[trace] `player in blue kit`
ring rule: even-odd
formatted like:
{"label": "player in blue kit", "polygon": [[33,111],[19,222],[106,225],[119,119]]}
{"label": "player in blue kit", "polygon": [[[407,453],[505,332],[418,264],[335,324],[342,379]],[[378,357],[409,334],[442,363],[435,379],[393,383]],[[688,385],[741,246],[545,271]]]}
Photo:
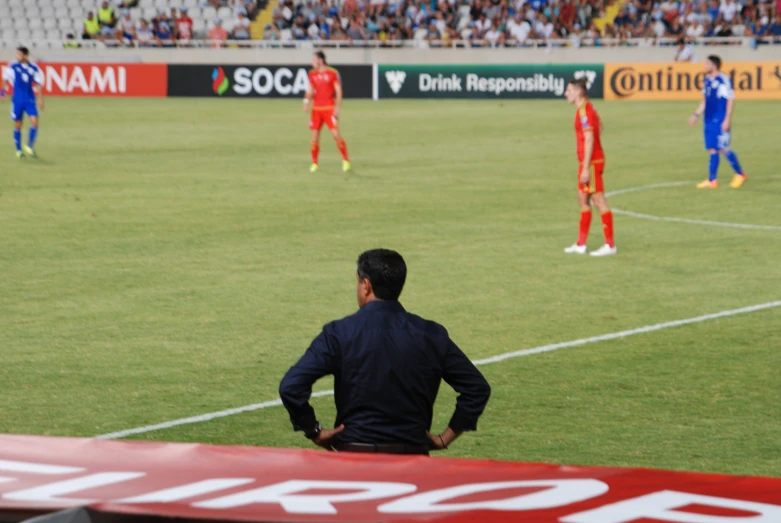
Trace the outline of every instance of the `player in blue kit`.
{"label": "player in blue kit", "polygon": [[[37,135],[38,121],[38,107],[36,103],[36,90],[39,94],[40,108],[44,108],[43,95],[43,74],[41,69],[35,64],[29,61],[29,52],[27,48],[21,46],[17,51],[16,56],[17,60],[9,63],[3,74],[3,84],[0,94],[3,98],[7,90],[12,89],[10,117],[14,123],[14,138],[17,158],[22,158],[25,153],[30,156],[35,156],[34,146]],[[29,118],[30,124],[28,144],[22,148],[21,129],[25,112]]]}
{"label": "player in blue kit", "polygon": [[705,75],[702,101],[695,112],[690,118],[689,125],[694,126],[699,118],[703,115],[705,148],[709,151],[709,175],[708,179],[698,184],[697,188],[709,188],[714,189],[718,187],[717,176],[721,153],[727,159],[735,172],[733,179],[729,186],[739,189],[747,179],[746,173],[742,170],[736,154],[730,149],[731,127],[731,119],[735,102],[734,93],[731,82],[728,76],[720,71],[721,65],[721,60],[718,56],[712,55],[705,62]]}

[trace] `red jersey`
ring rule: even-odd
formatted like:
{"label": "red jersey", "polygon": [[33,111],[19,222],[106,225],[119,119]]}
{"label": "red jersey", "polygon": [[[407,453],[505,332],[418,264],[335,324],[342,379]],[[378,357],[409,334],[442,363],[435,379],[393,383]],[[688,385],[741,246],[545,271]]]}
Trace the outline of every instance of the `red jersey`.
{"label": "red jersey", "polygon": [[589,101],[577,109],[575,120],[575,129],[577,141],[577,150],[578,162],[583,163],[585,152],[585,133],[593,133],[594,139],[594,144],[591,159],[591,163],[604,162],[605,157],[600,138],[600,119],[593,106]]}
{"label": "red jersey", "polygon": [[176,20],[176,27],[178,31],[178,37],[183,40],[190,40],[192,37],[193,20],[188,16],[183,16]]}
{"label": "red jersey", "polygon": [[333,110],[335,103],[335,89],[337,84],[341,84],[341,79],[338,70],[328,67],[323,71],[311,70],[309,73],[309,79],[310,85],[314,92],[313,103],[313,110]]}

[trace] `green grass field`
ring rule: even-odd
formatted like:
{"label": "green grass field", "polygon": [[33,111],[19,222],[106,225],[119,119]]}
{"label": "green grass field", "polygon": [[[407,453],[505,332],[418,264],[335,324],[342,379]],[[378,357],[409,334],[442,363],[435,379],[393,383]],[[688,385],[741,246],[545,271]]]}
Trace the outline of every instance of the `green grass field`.
{"label": "green grass field", "polygon": [[[271,400],[283,375],[325,323],[355,310],[354,263],[361,250],[380,246],[398,249],[408,259],[409,275],[402,301],[409,310],[443,323],[472,359],[773,301],[781,299],[781,188],[778,133],[779,103],[738,102],[733,145],[752,179],[738,192],[727,187],[732,172],[723,160],[720,190],[698,192],[693,185],[706,175],[700,130],[686,127],[692,103],[595,103],[604,120],[608,191],[683,180],[691,184],[624,193],[610,200],[619,209],[660,216],[780,227],[762,230],[655,221],[616,215],[619,256],[601,260],[562,254],[577,232],[573,109],[564,102],[346,102],[342,122],[356,172],[343,174],[333,141],[324,140],[320,174],[309,174],[307,121],[298,101],[204,100],[50,99],[43,115],[37,160],[16,161],[8,123],[0,169],[0,432],[76,436],[96,435]],[[781,476],[781,307],[482,366],[495,391],[477,433],[462,437],[447,455],[578,464],[642,466]],[[293,431],[282,407],[273,408],[136,436],[143,439],[302,447],[309,443]],[[451,414],[454,395],[443,389],[433,429],[441,430]],[[332,397],[312,400],[322,420],[333,420]],[[595,218],[590,246],[601,245],[601,227]]]}

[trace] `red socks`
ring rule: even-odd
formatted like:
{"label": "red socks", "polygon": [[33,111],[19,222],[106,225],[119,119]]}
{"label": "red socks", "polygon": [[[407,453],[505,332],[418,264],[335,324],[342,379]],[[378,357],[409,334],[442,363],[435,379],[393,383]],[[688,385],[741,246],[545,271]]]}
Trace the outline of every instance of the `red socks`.
{"label": "red socks", "polygon": [[614,238],[613,216],[611,211],[607,211],[601,215],[603,226],[606,244],[611,247],[615,247]]}
{"label": "red socks", "polygon": [[592,210],[582,210],[581,213],[578,241],[577,240],[577,245],[581,246],[586,244],[592,217]]}
{"label": "red socks", "polygon": [[[314,164],[318,164],[319,153],[320,151],[320,147],[318,142],[313,141],[310,145],[310,149],[312,160]],[[343,138],[342,140],[341,138],[335,142],[340,152],[342,157],[344,161],[349,161],[347,148],[346,143]]]}
{"label": "red socks", "polygon": [[337,146],[339,150],[344,161],[349,161],[346,143],[341,137],[337,142]]}

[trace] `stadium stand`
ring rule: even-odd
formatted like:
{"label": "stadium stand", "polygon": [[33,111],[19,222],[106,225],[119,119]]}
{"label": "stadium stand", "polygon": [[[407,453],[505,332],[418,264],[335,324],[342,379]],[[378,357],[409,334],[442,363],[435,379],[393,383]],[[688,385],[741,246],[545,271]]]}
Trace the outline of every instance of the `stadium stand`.
{"label": "stadium stand", "polygon": [[[415,44],[434,47],[494,47],[560,45],[576,47],[583,45],[643,45],[672,44],[681,38],[700,43],[740,43],[752,45],[781,42],[781,0],[662,0],[433,0],[271,0],[270,4],[246,0],[127,0],[113,5],[119,29],[110,29],[101,19],[101,7],[96,0],[0,0],[0,45],[11,46],[18,43],[72,47],[84,45],[83,36],[107,46],[160,46],[223,45],[205,40],[226,30],[228,41],[247,40],[245,19],[250,19],[249,38],[269,47],[292,45],[302,41],[335,46],[361,45],[390,46]],[[91,11],[100,25],[92,27],[93,36],[89,37],[85,21]]]}

